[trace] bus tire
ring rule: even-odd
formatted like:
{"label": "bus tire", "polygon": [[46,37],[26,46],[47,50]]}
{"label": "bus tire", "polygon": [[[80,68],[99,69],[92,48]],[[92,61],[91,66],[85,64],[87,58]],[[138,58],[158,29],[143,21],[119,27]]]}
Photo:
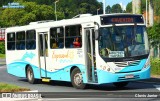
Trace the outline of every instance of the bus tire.
{"label": "bus tire", "polygon": [[86,84],[83,83],[83,79],[82,74],[78,68],[75,68],[71,73],[71,81],[74,88],[80,89],[84,89],[86,85]]}
{"label": "bus tire", "polygon": [[114,85],[115,86],[118,88],[122,88],[128,85],[129,82],[117,82],[113,83]]}
{"label": "bus tire", "polygon": [[27,79],[29,83],[33,84],[37,83],[37,81],[34,77],[34,73],[31,66],[28,66],[27,70],[26,74],[27,72]]}

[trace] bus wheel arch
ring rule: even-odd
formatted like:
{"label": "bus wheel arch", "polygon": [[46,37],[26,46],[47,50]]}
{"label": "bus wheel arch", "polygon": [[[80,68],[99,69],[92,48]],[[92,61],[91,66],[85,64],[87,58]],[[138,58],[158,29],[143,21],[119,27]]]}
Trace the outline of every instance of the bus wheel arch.
{"label": "bus wheel arch", "polygon": [[37,79],[35,79],[34,73],[31,65],[27,64],[29,65],[26,65],[25,71],[26,73],[26,77],[29,83],[33,84],[37,83]]}
{"label": "bus wheel arch", "polygon": [[74,87],[78,89],[84,89],[86,85],[86,84],[83,83],[83,79],[81,70],[77,67],[73,66],[75,67],[72,67],[70,72],[71,76],[71,82],[73,86]]}
{"label": "bus wheel arch", "polygon": [[71,66],[70,73],[70,77],[72,72],[75,68],[79,68],[77,66],[73,66],[72,68]]}
{"label": "bus wheel arch", "polygon": [[27,64],[25,67],[25,71],[26,77],[27,79],[27,68],[31,65]]}

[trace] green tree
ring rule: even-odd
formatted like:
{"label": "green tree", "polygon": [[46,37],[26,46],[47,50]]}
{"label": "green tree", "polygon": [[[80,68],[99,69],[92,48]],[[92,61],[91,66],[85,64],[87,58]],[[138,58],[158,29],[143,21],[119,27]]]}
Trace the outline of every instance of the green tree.
{"label": "green tree", "polygon": [[[6,0],[5,3],[8,4],[8,2],[19,2],[21,6],[22,5],[26,6],[25,7],[24,9],[4,9],[0,15],[0,24],[2,24],[4,26],[11,26],[28,24],[29,22],[43,20],[50,20],[55,19],[55,3],[53,3],[57,0]],[[58,0],[60,1],[56,3],[56,13],[58,20],[66,18],[65,19],[71,18],[79,14],[90,13],[94,15],[95,14],[96,16],[97,12],[97,8],[98,10],[100,7],[99,14],[102,14],[102,3],[97,1],[98,0]],[[3,1],[5,0],[1,0]],[[2,3],[1,1],[0,3]]]}
{"label": "green tree", "polygon": [[122,9],[120,5],[121,4],[116,4],[112,6],[111,11],[113,13],[122,13]]}
{"label": "green tree", "polygon": [[[142,13],[146,11],[146,0],[142,0],[141,4],[142,8],[141,6],[142,10]],[[148,4],[149,6],[149,3]]]}
{"label": "green tree", "polygon": [[102,8],[102,4],[100,3],[96,0],[60,0],[57,4],[57,12],[62,12],[60,13],[64,14],[65,18],[71,18],[79,14],[89,13],[94,14],[98,13],[97,12],[97,9],[100,8]]}
{"label": "green tree", "polygon": [[160,23],[156,23],[152,26],[154,27],[149,27],[148,30],[148,35],[152,46],[155,46],[160,45],[160,39],[159,41],[160,37],[160,33],[159,35],[160,31]]}
{"label": "green tree", "polygon": [[6,9],[2,12],[1,19],[3,22],[4,26],[7,26],[5,27],[10,26],[21,25],[28,24],[30,22],[35,21],[46,20],[50,20],[54,19],[55,15],[54,17],[54,12],[52,7],[51,6],[43,5],[38,5],[37,3],[33,2],[23,2],[23,0],[17,0],[22,3],[21,4],[25,6],[25,8],[23,9],[16,9],[10,8]]}
{"label": "green tree", "polygon": [[13,9],[7,8],[9,9],[5,9],[3,12],[1,16],[1,20],[3,21],[4,26],[7,26],[5,27],[10,26],[20,25],[19,19],[20,19],[24,16],[25,12],[25,10],[21,9]]}
{"label": "green tree", "polygon": [[5,54],[5,42],[0,42],[0,54]]}
{"label": "green tree", "polygon": [[108,5],[105,10],[105,11],[107,14],[111,13],[111,9],[110,5]]}
{"label": "green tree", "polygon": [[42,4],[48,5],[52,5],[55,0],[25,0],[23,1],[32,2],[36,2],[37,4],[44,5]]}
{"label": "green tree", "polygon": [[15,0],[0,0],[0,6],[6,5],[10,2],[13,2]]}
{"label": "green tree", "polygon": [[[126,7],[126,12],[131,13],[132,13],[132,2],[129,2]],[[146,11],[146,0],[142,0],[141,3],[142,12]]]}
{"label": "green tree", "polygon": [[[160,23],[156,23],[152,26],[154,27],[149,27],[148,30],[148,35],[150,42],[153,47],[160,47],[160,33],[159,35],[160,31]],[[160,53],[159,56],[160,58]],[[160,49],[159,48],[159,50],[160,50]]]}
{"label": "green tree", "polygon": [[160,16],[160,4],[159,0],[154,0],[153,2],[154,6],[154,9],[155,15]]}
{"label": "green tree", "polygon": [[129,2],[126,7],[126,12],[128,13],[132,13],[132,2]]}

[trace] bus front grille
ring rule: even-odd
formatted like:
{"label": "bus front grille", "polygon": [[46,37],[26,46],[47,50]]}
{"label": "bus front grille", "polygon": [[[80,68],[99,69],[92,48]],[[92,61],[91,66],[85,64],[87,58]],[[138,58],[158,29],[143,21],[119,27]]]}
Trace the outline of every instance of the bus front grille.
{"label": "bus front grille", "polygon": [[131,61],[119,62],[114,62],[117,67],[121,67],[134,66],[139,65],[140,61],[141,60],[134,60],[136,61]]}

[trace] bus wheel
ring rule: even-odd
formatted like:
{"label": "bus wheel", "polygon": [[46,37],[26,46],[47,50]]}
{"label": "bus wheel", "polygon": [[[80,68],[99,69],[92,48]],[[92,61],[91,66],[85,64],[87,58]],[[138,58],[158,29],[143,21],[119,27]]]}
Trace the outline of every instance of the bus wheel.
{"label": "bus wheel", "polygon": [[83,83],[83,81],[82,74],[78,68],[76,68],[72,71],[71,76],[71,80],[73,87],[77,88],[78,89],[84,89],[86,85],[86,84]]}
{"label": "bus wheel", "polygon": [[115,84],[113,85],[119,88],[121,88],[127,86],[127,84],[130,82],[117,82],[112,84]]}
{"label": "bus wheel", "polygon": [[27,71],[27,79],[29,83],[33,84],[37,82],[38,81],[34,78],[34,74],[31,66],[28,66]]}

